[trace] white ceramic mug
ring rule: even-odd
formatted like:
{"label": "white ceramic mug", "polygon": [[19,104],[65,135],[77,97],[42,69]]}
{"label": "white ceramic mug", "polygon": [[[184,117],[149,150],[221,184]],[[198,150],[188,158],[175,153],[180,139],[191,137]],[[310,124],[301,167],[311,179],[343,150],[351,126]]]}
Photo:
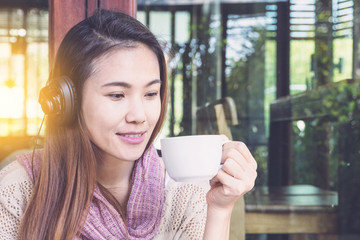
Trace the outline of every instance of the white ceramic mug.
{"label": "white ceramic mug", "polygon": [[193,135],[191,136],[185,136],[165,138],[160,140],[161,145],[162,157],[167,171],[170,177],[176,181],[184,182],[191,181],[200,181],[209,180],[216,175],[220,167],[222,152],[222,145],[228,141],[224,141],[224,136],[218,135]]}

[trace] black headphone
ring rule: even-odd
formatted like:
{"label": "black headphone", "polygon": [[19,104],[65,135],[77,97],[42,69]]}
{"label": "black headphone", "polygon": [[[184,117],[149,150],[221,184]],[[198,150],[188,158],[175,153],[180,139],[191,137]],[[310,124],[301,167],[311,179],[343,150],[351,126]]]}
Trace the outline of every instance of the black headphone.
{"label": "black headphone", "polygon": [[76,114],[76,108],[77,102],[76,91],[73,83],[70,78],[66,76],[62,76],[62,77],[51,79],[46,86],[41,89],[40,92],[38,101],[40,104],[43,112],[46,115],[59,126],[69,126],[74,122]]}

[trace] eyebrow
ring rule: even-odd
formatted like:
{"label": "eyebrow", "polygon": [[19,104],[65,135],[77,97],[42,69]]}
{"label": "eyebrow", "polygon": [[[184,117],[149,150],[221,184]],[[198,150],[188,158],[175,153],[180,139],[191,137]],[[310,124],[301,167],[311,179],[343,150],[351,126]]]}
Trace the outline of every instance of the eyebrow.
{"label": "eyebrow", "polygon": [[[101,86],[101,87],[118,86],[126,88],[131,88],[131,84],[124,82],[118,81],[113,82],[107,83]],[[146,84],[146,87],[148,87],[155,84],[161,84],[161,80],[157,79],[154,79],[156,80],[153,80]]]}

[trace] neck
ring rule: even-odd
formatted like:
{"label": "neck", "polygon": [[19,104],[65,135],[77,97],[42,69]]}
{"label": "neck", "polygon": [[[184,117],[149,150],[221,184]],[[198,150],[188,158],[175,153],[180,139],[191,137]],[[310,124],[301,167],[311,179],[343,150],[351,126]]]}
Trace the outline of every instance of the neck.
{"label": "neck", "polygon": [[133,169],[135,162],[129,161],[122,161],[113,157],[104,157],[98,162],[97,175],[97,180],[101,185],[110,190],[115,188],[119,189],[124,188],[128,188],[130,182]]}
{"label": "neck", "polygon": [[131,177],[133,169],[135,162],[126,161],[122,161],[118,159],[111,157],[102,157],[101,161],[99,161],[97,171],[97,181],[104,187],[113,195],[120,205],[122,209],[121,209],[123,213],[126,213],[127,204],[131,189],[130,185]]}

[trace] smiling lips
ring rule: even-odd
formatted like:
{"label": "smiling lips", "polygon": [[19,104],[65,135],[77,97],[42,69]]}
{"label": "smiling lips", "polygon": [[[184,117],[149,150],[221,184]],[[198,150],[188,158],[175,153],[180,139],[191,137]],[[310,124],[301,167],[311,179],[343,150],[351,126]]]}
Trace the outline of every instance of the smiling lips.
{"label": "smiling lips", "polygon": [[123,141],[130,144],[139,144],[143,142],[145,138],[145,132],[140,132],[142,133],[119,133],[115,134],[118,135],[122,141]]}

